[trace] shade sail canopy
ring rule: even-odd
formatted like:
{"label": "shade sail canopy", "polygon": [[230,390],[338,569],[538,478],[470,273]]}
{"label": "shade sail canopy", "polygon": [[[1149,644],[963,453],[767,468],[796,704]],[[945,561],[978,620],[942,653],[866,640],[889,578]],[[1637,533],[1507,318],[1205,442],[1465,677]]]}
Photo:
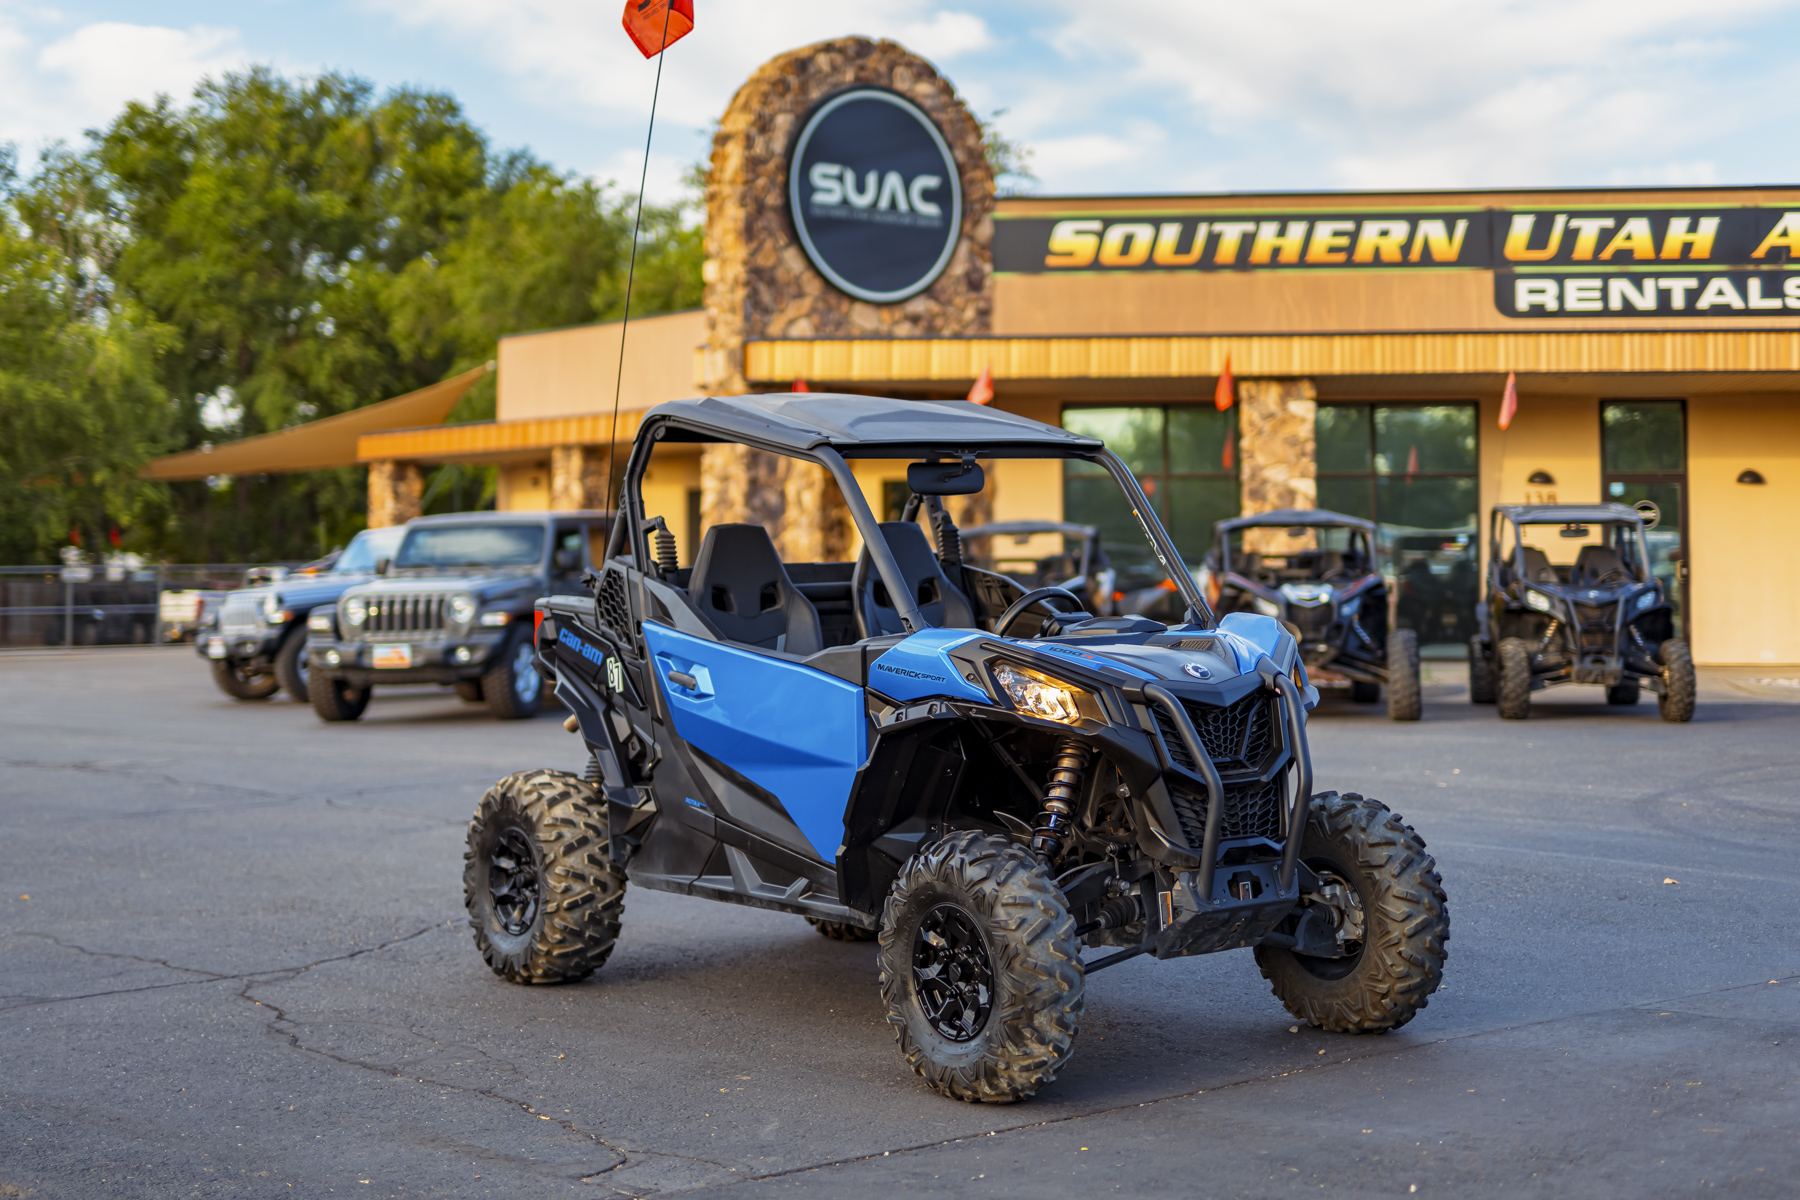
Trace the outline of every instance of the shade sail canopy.
{"label": "shade sail canopy", "polygon": [[441,423],[468,389],[493,369],[493,362],[404,395],[302,425],[235,441],[204,450],[188,451],[152,460],[139,472],[143,478],[159,480],[192,480],[210,476],[289,473],[358,465],[357,442],[363,434]]}

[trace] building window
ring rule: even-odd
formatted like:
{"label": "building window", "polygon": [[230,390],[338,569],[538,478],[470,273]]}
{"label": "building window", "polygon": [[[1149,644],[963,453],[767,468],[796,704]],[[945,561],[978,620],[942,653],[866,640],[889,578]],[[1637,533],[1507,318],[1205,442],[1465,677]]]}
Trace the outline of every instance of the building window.
{"label": "building window", "polygon": [[1474,633],[1474,610],[1480,591],[1478,568],[1478,407],[1471,404],[1319,404],[1316,421],[1317,482],[1319,507],[1377,521],[1382,527],[1388,570],[1399,578],[1396,625],[1417,631],[1422,645],[1464,645]]}
{"label": "building window", "polygon": [[[1196,567],[1211,546],[1213,523],[1239,514],[1236,409],[1220,412],[1210,405],[1160,405],[1156,406],[1069,407],[1063,410],[1063,427],[1101,440],[1132,470],[1186,562]],[[1099,466],[1067,459],[1064,480],[1064,520],[1101,527],[1103,542],[1119,570],[1162,578],[1123,496]]]}
{"label": "building window", "polygon": [[[1603,486],[1606,500],[1641,507],[1646,500],[1655,506],[1655,525],[1645,533],[1654,575],[1663,580],[1674,611],[1677,636],[1683,636],[1688,605],[1685,571],[1686,498],[1685,413],[1681,400],[1602,402],[1601,411]],[[1639,507],[1649,520],[1648,508]]]}

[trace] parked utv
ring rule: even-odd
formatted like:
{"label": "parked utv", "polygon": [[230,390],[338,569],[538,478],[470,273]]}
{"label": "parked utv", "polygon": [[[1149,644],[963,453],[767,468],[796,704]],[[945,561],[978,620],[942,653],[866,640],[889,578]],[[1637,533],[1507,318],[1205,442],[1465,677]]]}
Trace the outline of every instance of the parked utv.
{"label": "parked utv", "polygon": [[1106,615],[1114,613],[1116,573],[1111,566],[1097,526],[1063,522],[1026,520],[977,525],[961,531],[965,564],[1004,574],[1028,589],[1043,586],[1059,586],[1081,598],[1090,612]]}
{"label": "parked utv", "polygon": [[532,605],[545,594],[585,593],[579,578],[591,563],[590,544],[603,545],[610,521],[608,513],[578,512],[465,513],[428,516],[411,521],[391,559],[378,564],[377,577],[345,591],[336,604],[316,610],[308,622],[309,699],[318,715],[328,722],[359,720],[376,685],[432,683],[450,686],[468,703],[483,703],[498,720],[534,717],[541,705],[542,681],[533,667]]}
{"label": "parked utv", "polygon": [[[1382,1032],[1411,1020],[1439,984],[1449,929],[1443,887],[1421,839],[1384,805],[1356,794],[1313,793],[1306,718],[1316,700],[1293,638],[1272,618],[1239,612],[1216,622],[1129,469],[1097,440],[965,402],[916,402],[815,393],[672,402],[645,414],[625,474],[620,517],[588,597],[552,596],[539,604],[538,661],[589,752],[588,778],[541,768],[503,778],[482,798],[469,828],[463,887],[477,946],[495,973],[520,984],[579,980],[604,964],[619,932],[627,884],[803,915],[829,937],[878,939],[879,991],[906,1062],[938,1092],[969,1101],[1016,1101],[1049,1083],[1073,1053],[1089,973],[1146,953],[1160,959],[1247,947],[1292,1014],[1329,1031]],[[979,493],[1010,458],[1078,458],[1107,472],[1188,606],[1180,624],[1087,614],[1076,596],[967,565],[941,497]],[[714,524],[685,568],[664,514],[647,511],[641,481],[660,454],[692,454],[696,443],[733,443],[790,458],[789,474],[835,482],[861,545],[850,562],[784,562],[762,524]],[[877,524],[849,463],[865,476],[903,475],[911,491],[901,521]]]}
{"label": "parked utv", "polygon": [[1309,678],[1317,686],[1347,686],[1354,702],[1374,704],[1386,686],[1389,718],[1416,721],[1423,715],[1417,632],[1389,629],[1389,590],[1378,563],[1379,527],[1367,520],[1323,510],[1278,510],[1219,522],[1214,527],[1214,545],[1205,562],[1206,589],[1218,613],[1257,612],[1287,622],[1296,633]]}
{"label": "parked utv", "polygon": [[1651,573],[1641,515],[1629,506],[1610,504],[1501,506],[1491,512],[1487,596],[1476,612],[1480,630],[1470,647],[1471,701],[1496,704],[1502,719],[1527,719],[1532,692],[1567,682],[1605,686],[1609,705],[1635,706],[1644,687],[1657,694],[1661,717],[1668,722],[1689,722],[1695,709],[1696,679],[1688,644],[1674,636],[1673,612],[1662,582]]}
{"label": "parked utv", "polygon": [[309,703],[306,623],[315,608],[335,602],[347,588],[371,578],[379,561],[392,555],[404,530],[401,526],[361,531],[340,551],[274,580],[252,577],[249,582],[264,584],[229,592],[207,607],[207,616],[196,639],[196,651],[210,662],[215,683],[226,694],[240,700],[263,700],[282,690],[301,703]]}

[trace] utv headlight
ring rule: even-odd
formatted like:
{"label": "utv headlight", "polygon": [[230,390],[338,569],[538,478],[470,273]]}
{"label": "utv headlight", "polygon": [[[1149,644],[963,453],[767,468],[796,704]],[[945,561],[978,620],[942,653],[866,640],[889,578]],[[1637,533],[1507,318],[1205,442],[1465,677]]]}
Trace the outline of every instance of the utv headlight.
{"label": "utv headlight", "polygon": [[1271,617],[1280,618],[1281,610],[1279,606],[1272,602],[1261,597],[1253,597],[1253,607],[1257,613]]}
{"label": "utv headlight", "polygon": [[1539,591],[1527,589],[1525,595],[1525,601],[1528,606],[1538,611],[1548,613],[1553,610],[1553,604],[1549,597]]}
{"label": "utv headlight", "polygon": [[367,618],[367,600],[360,596],[354,596],[344,600],[343,611],[346,619],[351,626],[361,626]]}
{"label": "utv headlight", "polygon": [[454,624],[467,626],[474,617],[477,609],[477,602],[474,596],[466,594],[459,594],[452,597],[448,604],[448,616]]}
{"label": "utv headlight", "polygon": [[1030,669],[1003,662],[993,668],[993,676],[1015,708],[1022,713],[1042,719],[1073,725],[1097,708],[1092,696],[1083,689]]}
{"label": "utv headlight", "polygon": [[272,593],[265,596],[262,601],[261,610],[265,623],[272,625],[283,624],[291,614],[283,609],[279,595]]}
{"label": "utv headlight", "polygon": [[1636,599],[1634,606],[1634,611],[1641,611],[1651,606],[1657,597],[1655,590],[1651,589],[1644,592]]}

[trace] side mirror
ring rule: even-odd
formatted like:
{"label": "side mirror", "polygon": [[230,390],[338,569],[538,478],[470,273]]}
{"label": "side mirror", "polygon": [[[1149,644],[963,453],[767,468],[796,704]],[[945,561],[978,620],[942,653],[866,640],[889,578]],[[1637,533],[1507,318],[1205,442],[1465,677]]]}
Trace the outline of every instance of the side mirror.
{"label": "side mirror", "polygon": [[985,473],[980,465],[972,461],[917,463],[909,464],[907,470],[907,485],[912,492],[921,496],[969,495],[981,492],[985,486]]}
{"label": "side mirror", "polygon": [[384,557],[378,559],[375,564],[375,574],[385,576],[388,572],[391,565],[392,558]]}

